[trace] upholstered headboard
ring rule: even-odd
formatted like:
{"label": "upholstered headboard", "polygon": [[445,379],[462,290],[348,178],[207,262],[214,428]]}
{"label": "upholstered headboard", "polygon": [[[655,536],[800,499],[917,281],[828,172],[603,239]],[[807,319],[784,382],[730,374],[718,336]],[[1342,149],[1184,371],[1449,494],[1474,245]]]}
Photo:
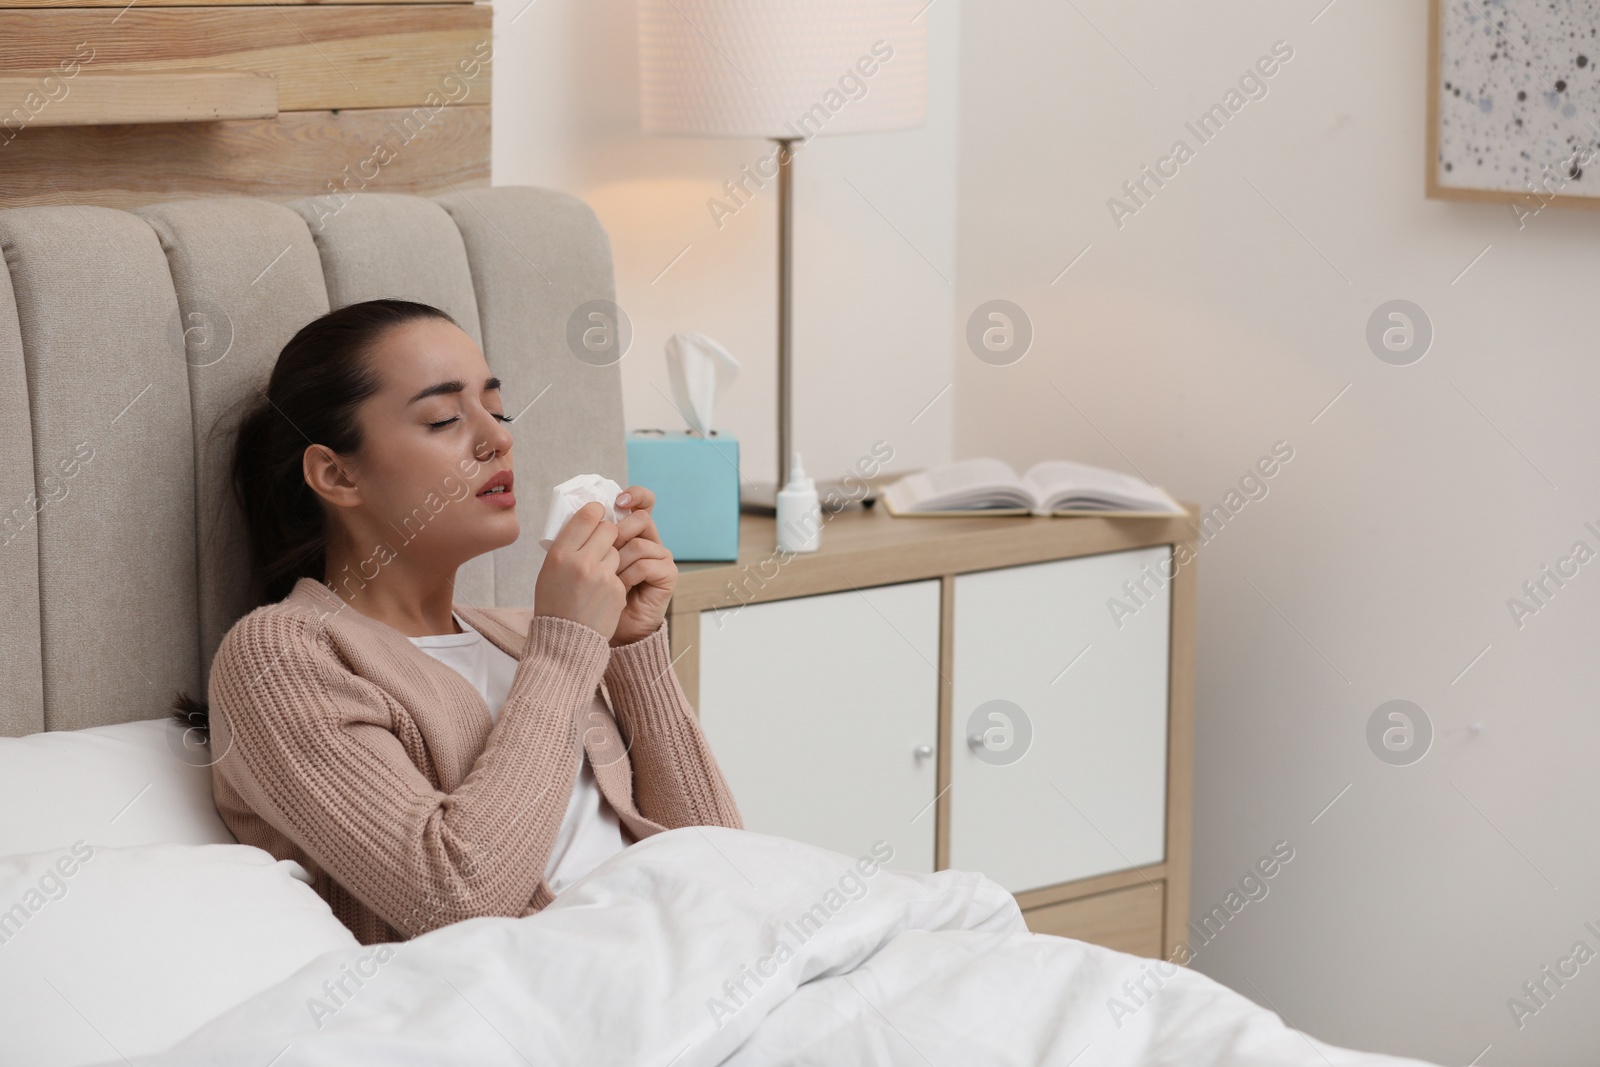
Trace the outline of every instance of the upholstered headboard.
{"label": "upholstered headboard", "polygon": [[301,325],[334,307],[377,297],[403,297],[444,308],[478,341],[503,386],[508,413],[530,408],[512,424],[523,535],[516,544],[473,561],[458,573],[457,599],[485,605],[529,605],[543,553],[537,543],[550,485],[590,470],[627,484],[619,368],[578,359],[567,346],[568,320],[584,302],[614,298],[610,243],[591,210],[571,196],[534,188],[502,187],[431,197],[361,192],[340,201],[325,197],[285,204],[240,196],[164,203],[127,212],[98,207],[31,207],[0,211],[0,522],[0,736],[165,717],[175,688],[203,695],[210,661],[223,635],[246,608],[243,529],[226,480],[241,396],[263,385],[279,350]]}

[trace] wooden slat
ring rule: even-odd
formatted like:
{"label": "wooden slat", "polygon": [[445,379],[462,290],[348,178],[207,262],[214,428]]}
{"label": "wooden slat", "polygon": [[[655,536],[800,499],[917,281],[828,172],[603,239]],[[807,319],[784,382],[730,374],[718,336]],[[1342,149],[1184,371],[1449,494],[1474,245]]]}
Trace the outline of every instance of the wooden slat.
{"label": "wooden slat", "polygon": [[[64,63],[83,71],[201,69],[267,72],[279,77],[279,106],[283,111],[490,103],[491,8],[488,4],[406,4],[391,6],[358,5],[22,10],[0,10],[0,70],[61,69]],[[0,113],[10,113],[17,101],[0,97]]]}
{"label": "wooden slat", "polygon": [[770,579],[773,567],[762,563],[776,556],[775,521],[771,516],[742,514],[739,559],[728,563],[679,563],[680,577],[673,598],[679,610],[723,607],[850,588],[862,584],[882,584],[1192,540],[1197,506],[1187,505],[1190,517],[1123,519],[1099,517],[1047,518],[1034,516],[898,519],[878,508],[852,508],[824,518],[820,552],[793,555]]}
{"label": "wooden slat", "polygon": [[1192,847],[1192,820],[1197,564],[1197,545],[1192,541],[1185,545],[1174,546],[1176,570],[1171,585],[1167,800],[1165,856],[1167,871],[1163,949],[1163,958],[1186,964],[1189,952],[1177,952],[1180,942],[1187,943]]}
{"label": "wooden slat", "polygon": [[1427,54],[1426,60],[1425,137],[1424,148],[1426,155],[1424,171],[1425,183],[1425,197],[1436,198],[1440,196],[1440,188],[1437,181],[1439,144],[1438,122],[1439,118],[1438,98],[1441,33],[1440,18],[1440,0],[1429,0]]}
{"label": "wooden slat", "polygon": [[1157,885],[1141,885],[1068,902],[1029,910],[1022,913],[1031,931],[1068,937],[1145,957],[1158,957],[1162,946],[1162,887]]}
{"label": "wooden slat", "polygon": [[[34,10],[84,8],[122,8],[130,6],[128,0],[0,0],[0,9],[29,9]],[[140,4],[141,8],[213,6],[261,6],[269,0],[160,0],[160,3]],[[475,0],[336,0],[339,4],[444,3],[470,4]],[[328,0],[270,0],[273,4],[324,5]]]}
{"label": "wooden slat", "polygon": [[[939,670],[940,680],[938,689],[936,739],[950,737],[953,712],[953,685],[955,670],[955,655],[954,644],[956,575],[941,575],[939,642]],[[950,866],[952,802],[950,787],[953,776],[953,755],[949,746],[941,742],[936,747],[935,870],[945,870]]]}
{"label": "wooden slat", "polygon": [[1020,908],[1024,910],[1100,894],[1139,885],[1160,884],[1167,880],[1168,871],[1165,862],[1139,867],[1135,867],[1060,884],[1021,892],[1014,894]]}
{"label": "wooden slat", "polygon": [[1426,195],[1433,199],[1504,206],[1518,202],[1526,213],[1537,213],[1544,205],[1585,210],[1600,210],[1600,196],[1576,196],[1565,194],[1541,196],[1525,191],[1503,191],[1454,187],[1432,184]]}
{"label": "wooden slat", "polygon": [[[193,71],[80,71],[67,83],[57,71],[0,71],[0,101],[22,101],[28,112],[25,123],[35,127],[207,121],[226,119],[275,117],[279,109],[276,77],[263,72]],[[47,79],[53,76],[71,89],[57,99],[50,98]],[[14,118],[11,129],[20,131],[23,119]]]}
{"label": "wooden slat", "polygon": [[[274,120],[226,120],[217,123],[28,128],[0,149],[0,208],[38,204],[91,204],[124,209],[158,201],[210,196],[256,196],[280,201],[327,194],[335,211],[334,190],[404,192],[424,195],[490,185],[490,107],[446,107],[431,115],[407,109],[352,110],[337,112],[286,112]],[[393,154],[387,162],[372,162],[380,142]]]}

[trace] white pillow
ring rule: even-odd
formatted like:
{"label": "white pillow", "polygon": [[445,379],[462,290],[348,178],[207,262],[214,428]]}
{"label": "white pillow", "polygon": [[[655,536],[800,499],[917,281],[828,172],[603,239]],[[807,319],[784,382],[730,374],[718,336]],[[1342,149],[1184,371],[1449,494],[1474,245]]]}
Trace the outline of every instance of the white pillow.
{"label": "white pillow", "polygon": [[0,858],[0,1005],[7,1024],[0,1028],[0,1063],[60,1067],[94,1064],[165,1050],[217,1015],[284,978],[324,953],[360,945],[311,887],[305,867],[248,845],[152,845],[112,849],[79,843],[69,849]]}
{"label": "white pillow", "polygon": [[167,842],[183,844],[237,843],[217,813],[212,796],[209,748],[192,744],[195,737],[174,719],[166,718],[69,731],[50,731],[0,740],[0,856],[66,848],[80,839],[92,845],[121,846]]}

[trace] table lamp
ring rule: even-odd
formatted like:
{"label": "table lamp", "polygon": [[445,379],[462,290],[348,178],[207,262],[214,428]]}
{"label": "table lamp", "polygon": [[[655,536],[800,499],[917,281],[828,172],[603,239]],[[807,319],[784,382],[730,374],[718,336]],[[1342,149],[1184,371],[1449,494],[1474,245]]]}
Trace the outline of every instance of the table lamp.
{"label": "table lamp", "polygon": [[763,487],[745,491],[750,510],[770,510],[777,490],[789,480],[792,455],[792,344],[793,156],[814,135],[916,128],[926,116],[926,0],[638,0],[641,125],[646,133],[686,136],[764,138],[775,142],[775,149],[742,168],[722,188],[731,214],[776,178],[778,199],[777,404],[778,481],[769,495]]}

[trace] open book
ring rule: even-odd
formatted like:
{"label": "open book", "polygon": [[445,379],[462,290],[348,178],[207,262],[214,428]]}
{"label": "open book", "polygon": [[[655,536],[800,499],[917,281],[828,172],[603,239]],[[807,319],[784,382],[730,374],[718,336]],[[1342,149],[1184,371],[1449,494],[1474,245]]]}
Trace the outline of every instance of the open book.
{"label": "open book", "polygon": [[1113,514],[1125,516],[1160,516],[1186,513],[1182,506],[1163,490],[1133,476],[1103,468],[1063,460],[1041,461],[1019,476],[1008,463],[995,458],[974,458],[940,465],[906,475],[883,490],[881,496],[890,514],[902,517],[936,517],[960,515],[1074,515]]}

